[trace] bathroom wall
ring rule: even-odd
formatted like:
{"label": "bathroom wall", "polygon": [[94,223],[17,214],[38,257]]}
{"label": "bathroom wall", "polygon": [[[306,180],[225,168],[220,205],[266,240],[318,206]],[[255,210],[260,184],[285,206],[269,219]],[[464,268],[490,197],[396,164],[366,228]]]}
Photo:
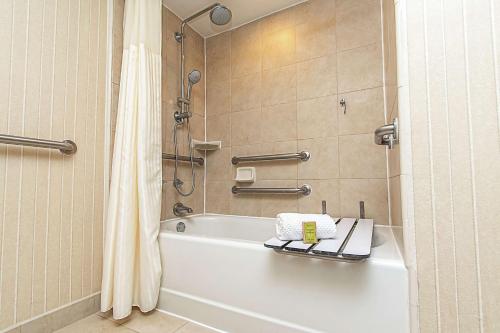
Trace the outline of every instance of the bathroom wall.
{"label": "bathroom wall", "polygon": [[[389,223],[386,155],[385,148],[373,144],[373,130],[385,122],[384,105],[381,13],[380,0],[311,0],[225,33],[207,39],[207,139],[223,140],[223,150],[207,153],[206,212],[270,216],[282,211],[321,212],[321,200],[327,200],[329,213],[333,215],[359,216],[359,201],[365,201],[366,214],[381,224]],[[267,196],[244,195],[236,196],[231,193],[236,168],[231,165],[231,156],[293,152],[307,150],[313,155],[308,162],[289,161],[252,163],[257,169],[257,182],[252,186],[295,187],[307,183],[314,188],[310,196],[281,195]],[[346,101],[347,109],[345,115],[338,103],[343,97]]]}
{"label": "bathroom wall", "polygon": [[[397,86],[397,61],[395,13],[394,0],[382,0],[382,16],[384,59],[384,79],[385,103],[387,123],[392,123],[393,120],[398,117]],[[400,155],[400,149],[399,145],[395,145],[393,149],[387,150],[388,158],[388,175],[390,210],[391,224],[394,226],[402,226],[401,207],[400,174],[400,167],[399,163]]]}
{"label": "bathroom wall", "polygon": [[[173,153],[173,114],[177,109],[177,98],[180,94],[179,87],[179,54],[180,44],[175,41],[174,33],[180,29],[181,20],[167,8],[163,7],[162,18],[162,116],[163,152]],[[193,89],[192,108],[191,110],[194,114],[190,122],[193,139],[204,140],[205,136],[205,123],[204,58],[204,39],[189,27],[186,27],[185,51],[186,57],[186,76],[194,67],[202,72],[202,79]],[[172,211],[173,205],[179,201],[194,209],[194,213],[203,213],[204,205],[203,201],[204,191],[204,167],[196,166],[196,188],[194,194],[188,197],[183,197],[178,194],[173,186],[174,161],[163,161],[163,179],[167,182],[163,185],[162,208],[162,219],[174,217]],[[120,84],[121,60],[123,49],[123,24],[124,0],[114,0],[113,47],[113,62],[112,85],[113,89],[111,122],[112,142],[114,137]],[[184,191],[190,190],[191,181],[191,171],[190,164],[180,162],[179,167],[179,176],[185,182]],[[180,153],[188,156],[188,147],[186,135],[186,125],[180,131]],[[205,156],[196,151],[195,156]]]}
{"label": "bathroom wall", "polygon": [[58,140],[71,139],[78,144],[78,152],[71,156],[63,156],[60,152],[25,147],[0,145],[0,330],[88,296],[100,291],[102,255],[102,230],[104,194],[104,118],[105,100],[107,9],[106,1],[37,1],[1,0],[0,5],[0,39],[4,42],[0,56],[0,133]]}
{"label": "bathroom wall", "polygon": [[417,294],[411,299],[415,333],[420,325],[420,332],[500,332],[500,283],[500,247],[498,241],[500,237],[500,142],[499,83],[500,7],[496,1],[449,1],[399,0],[396,4],[398,39],[398,63],[399,115],[401,119],[401,172],[403,221],[410,274],[415,275],[411,290]]}

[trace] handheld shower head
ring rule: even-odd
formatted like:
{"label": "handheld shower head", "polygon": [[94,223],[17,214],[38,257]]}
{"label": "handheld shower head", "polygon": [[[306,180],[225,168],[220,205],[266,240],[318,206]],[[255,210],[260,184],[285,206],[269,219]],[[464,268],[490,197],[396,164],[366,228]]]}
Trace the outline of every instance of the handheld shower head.
{"label": "handheld shower head", "polygon": [[201,78],[201,72],[198,70],[197,69],[193,69],[188,75],[188,77],[189,83],[193,85],[199,82]]}
{"label": "handheld shower head", "polygon": [[209,15],[212,22],[217,25],[224,25],[228,23],[231,19],[232,17],[232,13],[230,9],[221,4],[216,4],[212,10],[211,10]]}
{"label": "handheld shower head", "polygon": [[198,83],[201,79],[201,73],[199,70],[195,69],[193,69],[188,75],[188,83],[187,98],[189,101],[191,97],[191,93],[192,87],[193,85]]}

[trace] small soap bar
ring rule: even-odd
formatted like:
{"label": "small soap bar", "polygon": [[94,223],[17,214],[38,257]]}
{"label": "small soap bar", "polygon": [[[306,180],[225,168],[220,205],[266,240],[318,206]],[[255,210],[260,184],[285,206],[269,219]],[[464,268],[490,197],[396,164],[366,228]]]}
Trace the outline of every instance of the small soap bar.
{"label": "small soap bar", "polygon": [[302,223],[303,235],[303,242],[306,244],[313,244],[317,243],[316,222],[312,221],[305,221]]}

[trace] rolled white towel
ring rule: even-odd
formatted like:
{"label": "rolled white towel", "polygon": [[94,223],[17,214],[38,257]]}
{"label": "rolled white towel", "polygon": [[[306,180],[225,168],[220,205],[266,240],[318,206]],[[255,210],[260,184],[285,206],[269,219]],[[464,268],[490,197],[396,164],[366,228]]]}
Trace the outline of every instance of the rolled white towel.
{"label": "rolled white towel", "polygon": [[303,240],[302,225],[303,222],[316,222],[316,230],[317,238],[319,239],[334,238],[336,231],[336,225],[332,217],[326,214],[309,214],[287,213],[281,213],[277,215],[276,230],[276,237],[281,240]]}

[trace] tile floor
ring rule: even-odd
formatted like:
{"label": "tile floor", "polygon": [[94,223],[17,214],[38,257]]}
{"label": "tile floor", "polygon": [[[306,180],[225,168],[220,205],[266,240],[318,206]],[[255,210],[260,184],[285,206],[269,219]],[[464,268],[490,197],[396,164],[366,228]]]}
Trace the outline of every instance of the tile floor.
{"label": "tile floor", "polygon": [[56,331],[55,333],[147,333],[215,333],[216,331],[207,328],[157,311],[151,311],[150,313],[144,314],[135,309],[130,316],[125,319],[119,321],[113,320],[109,313],[97,313],[87,317],[72,324]]}

